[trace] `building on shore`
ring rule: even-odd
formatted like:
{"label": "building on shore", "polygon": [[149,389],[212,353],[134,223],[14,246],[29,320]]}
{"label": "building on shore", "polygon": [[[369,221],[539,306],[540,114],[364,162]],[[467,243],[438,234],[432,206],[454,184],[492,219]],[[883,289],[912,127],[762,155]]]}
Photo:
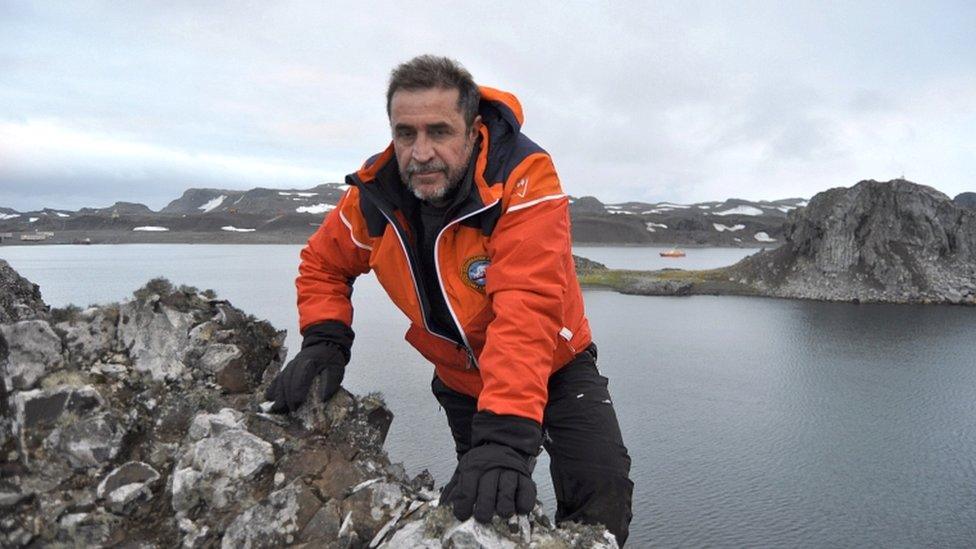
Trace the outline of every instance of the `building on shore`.
{"label": "building on shore", "polygon": [[44,241],[48,239],[54,237],[54,233],[47,231],[38,231],[34,233],[20,234],[20,240],[23,241],[33,242],[40,241]]}

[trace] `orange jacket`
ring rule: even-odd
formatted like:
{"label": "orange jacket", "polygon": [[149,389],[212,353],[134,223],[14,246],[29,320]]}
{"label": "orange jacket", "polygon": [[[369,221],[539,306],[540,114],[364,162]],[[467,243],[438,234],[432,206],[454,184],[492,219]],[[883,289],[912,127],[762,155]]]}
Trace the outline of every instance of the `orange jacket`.
{"label": "orange jacket", "polygon": [[412,320],[405,339],[434,364],[438,376],[449,388],[478,398],[478,409],[542,421],[549,376],[590,344],[591,335],[572,258],[568,205],[549,155],[519,131],[523,120],[521,106],[513,95],[483,86],[480,113],[484,122],[471,191],[436,239],[437,278],[463,342],[428,330],[429,308],[417,266],[412,230],[399,205],[405,189],[399,178],[392,144],[346,180],[350,188],[302,250],[297,287],[301,329],[329,319],[352,325],[351,284],[355,277],[372,270],[393,301]]}

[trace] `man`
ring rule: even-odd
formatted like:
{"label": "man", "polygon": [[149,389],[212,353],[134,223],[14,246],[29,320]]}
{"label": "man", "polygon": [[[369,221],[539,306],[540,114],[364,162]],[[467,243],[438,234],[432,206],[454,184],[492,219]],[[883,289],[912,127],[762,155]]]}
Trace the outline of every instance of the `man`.
{"label": "man", "polygon": [[294,411],[302,404],[315,377],[321,377],[319,398],[329,399],[340,387],[353,339],[350,297],[354,278],[372,269],[392,300],[412,321],[405,338],[434,365],[433,392],[446,412],[456,447],[459,465],[440,497],[461,521],[473,516],[480,521],[530,512],[537,498],[531,470],[542,445],[549,453],[558,506],[555,520],[605,524],[623,545],[631,517],[630,459],[623,444],[604,376],[600,376],[571,252],[568,203],[548,154],[520,132],[523,117],[520,104],[512,94],[475,85],[469,73],[452,60],[422,55],[393,70],[386,98],[393,143],[345,180],[350,188],[302,251],[297,286],[303,348],[273,382],[267,393],[276,412]]}

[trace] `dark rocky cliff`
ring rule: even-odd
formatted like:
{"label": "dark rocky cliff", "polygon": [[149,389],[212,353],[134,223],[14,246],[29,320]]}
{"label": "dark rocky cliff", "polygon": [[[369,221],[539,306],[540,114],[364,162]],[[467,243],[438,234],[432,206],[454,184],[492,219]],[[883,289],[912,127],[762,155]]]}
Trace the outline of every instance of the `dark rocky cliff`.
{"label": "dark rocky cliff", "polygon": [[763,293],[773,296],[869,302],[923,302],[976,303],[976,211],[961,207],[935,189],[903,180],[881,182],[868,180],[849,188],[837,188],[817,194],[805,208],[792,212],[784,231],[786,243],[775,250],[750,256],[729,270],[734,277],[756,287]]}
{"label": "dark rocky cliff", "polygon": [[5,261],[0,258],[0,324],[44,316],[48,308],[42,299],[39,287],[21,276]]}
{"label": "dark rocky cliff", "polygon": [[[126,302],[85,309],[56,309],[41,318],[15,316],[0,326],[0,547],[271,547],[291,545],[307,547],[616,547],[610,535],[595,527],[553,528],[538,507],[532,516],[485,526],[470,520],[459,524],[446,508],[437,507],[438,493],[428,472],[409,478],[401,465],[391,463],[382,446],[393,417],[379,396],[356,397],[343,390],[327,404],[311,402],[290,417],[267,414],[262,409],[263,389],[284,363],[283,333],[205,292],[154,279]],[[18,283],[13,288],[38,313],[36,286]]]}
{"label": "dark rocky cliff", "polygon": [[962,207],[976,210],[976,192],[964,192],[956,196],[953,200],[954,203],[959,206]]}

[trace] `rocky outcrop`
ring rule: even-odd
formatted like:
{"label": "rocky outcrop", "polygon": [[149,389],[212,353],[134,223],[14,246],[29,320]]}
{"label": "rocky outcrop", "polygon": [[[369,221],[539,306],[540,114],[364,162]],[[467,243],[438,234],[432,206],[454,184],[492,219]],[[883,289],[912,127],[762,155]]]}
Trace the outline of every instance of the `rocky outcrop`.
{"label": "rocky outcrop", "polygon": [[6,323],[45,315],[48,308],[42,299],[39,287],[21,276],[4,260],[0,259],[0,323]]}
{"label": "rocky outcrop", "polygon": [[581,256],[573,255],[574,265],[577,272],[600,270],[605,270],[608,268],[603,264]]}
{"label": "rocky outcrop", "polygon": [[861,182],[850,188],[836,188],[816,195],[806,208],[793,212],[785,229],[786,244],[775,250],[750,256],[729,270],[730,277],[753,286],[766,295],[832,300],[872,302],[975,304],[976,300],[976,212],[959,206],[943,194],[931,188],[902,180],[879,182],[871,180]]}
{"label": "rocky outcrop", "polygon": [[958,206],[969,209],[976,210],[976,192],[964,192],[956,196],[952,201]]}
{"label": "rocky outcrop", "polygon": [[80,214],[89,214],[124,215],[145,215],[155,213],[145,204],[119,201],[110,206],[102,208],[82,208],[77,212]]}
{"label": "rocky outcrop", "polygon": [[487,525],[456,521],[447,509],[440,508],[432,477],[426,471],[411,479],[400,465],[391,463],[382,446],[393,417],[377,394],[358,398],[342,390],[329,403],[311,402],[290,417],[265,413],[262,391],[286,358],[283,333],[205,292],[156,279],[143,287],[128,302],[85,309],[58,309],[45,318],[15,321],[0,325],[0,368],[9,391],[0,400],[2,418],[12,418],[0,441],[0,547],[50,546],[259,547],[294,545],[309,547],[615,547],[614,541],[602,528],[573,526],[555,529],[538,509],[531,516]]}
{"label": "rocky outcrop", "polygon": [[592,196],[583,196],[572,201],[570,205],[571,214],[606,214],[606,207],[600,200]]}

